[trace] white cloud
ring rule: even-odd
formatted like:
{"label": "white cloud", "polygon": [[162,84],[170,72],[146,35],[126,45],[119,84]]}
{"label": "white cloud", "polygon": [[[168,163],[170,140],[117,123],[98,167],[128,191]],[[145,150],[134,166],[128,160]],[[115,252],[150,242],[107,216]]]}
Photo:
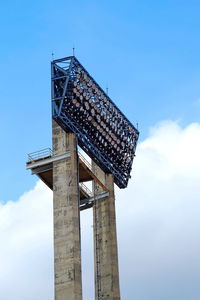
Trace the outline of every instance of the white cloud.
{"label": "white cloud", "polygon": [[138,146],[136,158],[134,164],[133,179],[126,191],[118,191],[117,211],[118,215],[118,230],[121,273],[126,275],[121,277],[124,299],[128,300],[131,294],[133,299],[144,300],[157,299],[199,300],[200,291],[198,280],[200,273],[200,264],[199,260],[200,244],[199,234],[200,222],[199,218],[200,206],[200,191],[199,187],[200,175],[200,124],[192,124],[183,129],[178,124],[168,121],[159,124],[151,130],[150,136]]}
{"label": "white cloud", "polygon": [[[200,124],[194,123],[182,129],[176,122],[167,121],[159,124],[152,128],[148,138],[138,145],[137,154],[134,162],[132,178],[126,190],[116,190],[117,218],[121,287],[122,300],[198,300],[200,293],[199,283],[200,271],[200,263],[199,259],[200,247],[199,233],[200,223],[199,215],[200,211],[200,191],[199,187],[200,177]],[[52,203],[52,192],[39,181],[33,190],[23,195],[18,202],[9,202],[0,206],[0,243],[1,247],[0,256],[0,299],[7,300],[17,299],[26,300],[48,299],[53,300]],[[83,244],[82,248],[84,261],[83,270],[85,293],[85,300],[93,300],[92,243],[92,216],[91,211],[84,211],[82,217]]]}
{"label": "white cloud", "polygon": [[9,202],[0,206],[0,243],[1,247],[0,254],[0,299],[5,300],[20,299],[25,300],[48,299],[53,299],[53,282],[52,239],[53,235],[52,228],[52,196],[50,190],[44,186],[43,182],[38,182],[34,189],[26,193],[20,198],[18,202]]}

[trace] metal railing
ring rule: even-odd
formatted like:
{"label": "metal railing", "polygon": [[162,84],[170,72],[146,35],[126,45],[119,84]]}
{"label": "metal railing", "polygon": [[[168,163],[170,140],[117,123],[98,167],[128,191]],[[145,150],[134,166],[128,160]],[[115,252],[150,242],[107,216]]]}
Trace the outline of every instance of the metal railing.
{"label": "metal railing", "polygon": [[80,188],[90,197],[94,196],[93,195],[89,188],[83,183],[81,183],[83,182],[79,183]]}
{"label": "metal railing", "polygon": [[28,154],[28,162],[34,161],[40,159],[45,159],[45,158],[53,156],[53,152],[52,152],[51,148],[46,148],[39,151],[36,151]]}
{"label": "metal railing", "polygon": [[[53,152],[51,148],[46,148],[44,149],[30,153],[28,155],[28,162],[34,161],[40,159],[45,159],[45,158],[53,156]],[[82,160],[89,169],[94,172],[94,170],[92,170],[92,166],[88,160],[78,151],[78,155],[80,160]]]}
{"label": "metal railing", "polygon": [[92,166],[86,158],[78,151],[78,155],[79,157],[92,172]]}

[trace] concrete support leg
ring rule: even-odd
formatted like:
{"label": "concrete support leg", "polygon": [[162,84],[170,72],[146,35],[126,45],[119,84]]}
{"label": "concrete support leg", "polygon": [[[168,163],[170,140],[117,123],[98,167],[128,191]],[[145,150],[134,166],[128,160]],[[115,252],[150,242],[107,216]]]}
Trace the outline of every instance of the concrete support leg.
{"label": "concrete support leg", "polygon": [[80,224],[79,201],[79,180],[78,167],[77,144],[75,134],[67,133],[53,120],[53,149],[55,156],[66,152],[70,152],[70,157],[64,160],[61,160],[53,163],[53,190],[54,212],[54,256],[55,278],[55,300],[82,300],[81,268],[81,257],[80,234]]}
{"label": "concrete support leg", "polygon": [[[116,227],[115,204],[114,187],[113,176],[110,174],[105,174],[100,168],[93,164],[93,169],[101,180],[109,190],[109,197],[101,200],[96,201],[93,208],[94,230],[94,242],[95,274],[95,300],[119,300],[120,298],[119,278],[118,263],[117,242]],[[96,195],[102,192],[101,188],[95,183],[93,185],[94,191]]]}

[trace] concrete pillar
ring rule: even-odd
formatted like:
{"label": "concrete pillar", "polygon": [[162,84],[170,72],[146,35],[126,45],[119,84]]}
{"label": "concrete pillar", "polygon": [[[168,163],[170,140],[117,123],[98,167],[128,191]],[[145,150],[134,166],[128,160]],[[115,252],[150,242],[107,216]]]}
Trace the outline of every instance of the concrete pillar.
{"label": "concrete pillar", "polygon": [[77,144],[75,135],[71,133],[66,133],[53,119],[53,151],[55,156],[66,152],[70,152],[70,157],[53,163],[53,177],[54,225],[54,257],[55,279],[55,300],[82,300],[81,268],[81,257],[80,234],[80,223],[79,200],[79,176],[78,165]]}
{"label": "concrete pillar", "polygon": [[[104,199],[99,200],[95,202],[93,209],[94,231],[94,247],[95,269],[95,300],[119,300],[120,298],[119,276],[118,265],[118,259],[117,242],[116,227],[115,204],[114,185],[113,176],[110,174],[106,174],[98,167],[93,163],[93,169],[101,180],[109,190],[109,196]],[[93,188],[96,195],[102,192],[102,189],[94,182]]]}

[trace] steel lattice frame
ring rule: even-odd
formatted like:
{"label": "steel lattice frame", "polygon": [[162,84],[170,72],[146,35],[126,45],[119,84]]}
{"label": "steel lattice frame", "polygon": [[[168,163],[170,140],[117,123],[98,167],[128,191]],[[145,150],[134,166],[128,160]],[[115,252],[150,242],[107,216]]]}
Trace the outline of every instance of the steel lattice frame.
{"label": "steel lattice frame", "polygon": [[115,183],[121,188],[126,188],[130,175],[133,160],[135,153],[139,132],[130,122],[117,107],[74,56],[68,57],[52,61],[51,67],[52,83],[52,116],[62,128],[68,132],[72,132],[76,134],[79,144],[82,148],[104,171],[113,174]]}

